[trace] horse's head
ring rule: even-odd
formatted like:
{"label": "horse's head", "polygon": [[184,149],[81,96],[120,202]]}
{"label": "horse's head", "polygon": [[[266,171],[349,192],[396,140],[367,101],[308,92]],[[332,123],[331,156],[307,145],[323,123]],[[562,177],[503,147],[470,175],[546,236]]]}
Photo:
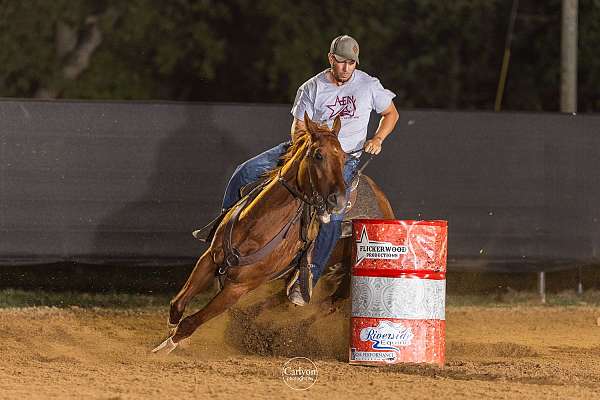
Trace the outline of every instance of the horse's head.
{"label": "horse's head", "polygon": [[343,176],[343,172],[346,154],[342,149],[337,136],[341,127],[341,121],[339,116],[334,120],[333,128],[329,129],[326,125],[319,125],[312,121],[305,112],[304,122],[311,139],[304,157],[301,162],[298,175],[299,183],[305,193],[317,206],[317,212],[321,222],[326,223],[330,221],[330,214],[341,212],[346,205],[345,183]]}

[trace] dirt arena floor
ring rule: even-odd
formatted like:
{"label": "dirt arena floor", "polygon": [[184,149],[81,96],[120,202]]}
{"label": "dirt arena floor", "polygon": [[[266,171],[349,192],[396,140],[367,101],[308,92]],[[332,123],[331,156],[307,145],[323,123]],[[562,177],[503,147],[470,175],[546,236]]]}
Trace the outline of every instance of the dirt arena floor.
{"label": "dirt arena floor", "polygon": [[[333,304],[317,300],[311,307],[298,308],[279,300],[266,304],[261,300],[270,294],[264,292],[249,298],[239,307],[204,326],[189,341],[168,356],[156,356],[149,351],[164,338],[167,309],[149,308],[130,310],[37,307],[0,310],[0,399],[206,399],[351,399],[428,398],[570,399],[600,398],[600,308],[587,306],[449,307],[447,311],[447,365],[443,368],[413,365],[380,368],[347,365],[348,321],[348,303],[344,301]],[[296,391],[287,387],[282,380],[282,365],[293,356],[309,357],[318,367],[317,383],[307,391]]]}

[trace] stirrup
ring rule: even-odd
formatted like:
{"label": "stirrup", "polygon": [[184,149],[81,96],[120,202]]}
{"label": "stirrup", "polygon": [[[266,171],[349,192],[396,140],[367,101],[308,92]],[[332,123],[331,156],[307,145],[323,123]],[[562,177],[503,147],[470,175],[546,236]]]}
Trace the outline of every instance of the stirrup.
{"label": "stirrup", "polygon": [[300,305],[304,305],[294,301],[298,296],[299,294],[304,303],[309,303],[312,296],[313,288],[313,280],[312,267],[313,265],[309,264],[300,265],[288,283],[286,290],[289,299],[295,304]]}
{"label": "stirrup", "polygon": [[205,226],[200,229],[193,231],[192,234],[195,238],[201,241],[206,243],[211,242],[215,232],[220,223],[226,214],[228,210],[222,209],[220,215],[210,222]]}

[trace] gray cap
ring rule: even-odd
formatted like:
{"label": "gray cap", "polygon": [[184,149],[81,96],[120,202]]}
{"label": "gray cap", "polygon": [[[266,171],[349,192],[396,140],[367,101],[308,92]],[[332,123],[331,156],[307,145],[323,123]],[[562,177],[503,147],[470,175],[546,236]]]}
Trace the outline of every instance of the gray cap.
{"label": "gray cap", "polygon": [[356,61],[357,65],[359,62],[359,46],[357,41],[353,38],[347,35],[343,35],[337,37],[332,41],[330,49],[330,53],[335,54],[337,60],[340,61],[346,60],[348,59]]}

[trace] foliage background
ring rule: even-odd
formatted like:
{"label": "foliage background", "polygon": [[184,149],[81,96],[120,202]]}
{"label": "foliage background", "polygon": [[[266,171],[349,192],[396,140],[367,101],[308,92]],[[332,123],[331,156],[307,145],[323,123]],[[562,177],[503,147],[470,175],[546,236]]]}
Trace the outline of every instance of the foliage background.
{"label": "foliage background", "polygon": [[[492,109],[502,58],[511,0],[399,0],[293,1],[249,0],[171,0],[167,1],[135,0],[0,0],[0,97],[42,97],[84,99],[117,99],[289,103],[301,83],[327,66],[326,55],[331,39],[342,32],[354,35],[361,45],[361,69],[379,77],[385,86],[397,93],[396,105],[403,108]],[[507,110],[554,111],[559,110],[561,0],[521,0],[513,38],[511,63],[503,106]],[[600,0],[579,0],[579,112],[600,111]],[[92,31],[99,34],[97,46],[88,46]]]}

